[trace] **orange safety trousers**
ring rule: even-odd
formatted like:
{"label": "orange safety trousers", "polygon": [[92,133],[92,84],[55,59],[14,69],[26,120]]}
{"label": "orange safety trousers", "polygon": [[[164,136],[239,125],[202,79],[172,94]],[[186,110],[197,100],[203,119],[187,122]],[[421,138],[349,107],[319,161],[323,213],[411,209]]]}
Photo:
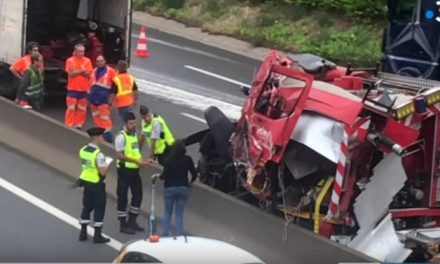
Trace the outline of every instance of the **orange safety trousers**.
{"label": "orange safety trousers", "polygon": [[67,96],[66,99],[66,105],[67,107],[65,115],[65,125],[71,127],[82,128],[86,120],[87,112],[88,100],[87,98],[83,98],[79,99],[75,97]]}
{"label": "orange safety trousers", "polygon": [[112,127],[112,123],[110,115],[110,107],[108,104],[104,104],[98,105],[91,104],[92,116],[93,116],[94,124],[98,127],[105,129],[105,132],[110,132]]}

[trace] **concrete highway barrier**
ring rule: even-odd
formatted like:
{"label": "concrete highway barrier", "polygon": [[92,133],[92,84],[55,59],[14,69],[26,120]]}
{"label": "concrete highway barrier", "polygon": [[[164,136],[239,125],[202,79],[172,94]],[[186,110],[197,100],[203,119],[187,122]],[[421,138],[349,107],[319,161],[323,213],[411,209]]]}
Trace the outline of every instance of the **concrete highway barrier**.
{"label": "concrete highway barrier", "polygon": [[[325,264],[348,262],[378,262],[369,257],[342,246],[295,225],[289,225],[287,232],[287,240],[283,241],[282,237],[285,224],[284,220],[204,185],[197,184],[192,188],[185,215],[185,229],[188,234],[219,239],[233,244],[251,252],[267,263],[285,264],[327,263]],[[80,162],[78,156],[79,148],[89,141],[86,133],[65,127],[62,123],[36,112],[24,110],[4,98],[0,98],[0,142],[22,153],[27,156],[52,168],[73,181],[78,178],[80,171]],[[144,196],[142,211],[148,213],[151,194],[151,185],[150,176],[154,173],[161,172],[159,167],[150,167],[142,169]],[[116,199],[116,170],[113,164],[106,180],[108,194],[112,199]],[[157,191],[156,208],[159,220],[163,213],[162,186]],[[115,156],[115,151],[112,145],[106,143],[101,150],[107,155]],[[116,217],[107,214],[106,217]]]}

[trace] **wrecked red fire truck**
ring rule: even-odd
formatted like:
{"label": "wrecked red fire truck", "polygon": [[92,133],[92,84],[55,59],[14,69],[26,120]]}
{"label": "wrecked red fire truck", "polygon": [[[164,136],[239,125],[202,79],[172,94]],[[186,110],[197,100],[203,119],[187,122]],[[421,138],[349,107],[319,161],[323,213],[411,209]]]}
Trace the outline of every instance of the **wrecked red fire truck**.
{"label": "wrecked red fire truck", "polygon": [[238,122],[230,121],[217,107],[210,107],[204,112],[209,129],[187,137],[187,145],[199,142],[202,156],[198,165],[202,180],[209,185],[240,198],[244,197],[250,193],[259,205],[281,213],[290,222],[296,222],[312,230],[316,233],[353,248],[381,261],[397,262],[410,261],[428,261],[440,253],[440,215],[439,146],[440,82],[377,72],[371,75],[364,71],[353,74],[336,74],[325,82],[316,80],[287,57],[273,51],[267,55],[253,81],[249,96],[243,107]]}

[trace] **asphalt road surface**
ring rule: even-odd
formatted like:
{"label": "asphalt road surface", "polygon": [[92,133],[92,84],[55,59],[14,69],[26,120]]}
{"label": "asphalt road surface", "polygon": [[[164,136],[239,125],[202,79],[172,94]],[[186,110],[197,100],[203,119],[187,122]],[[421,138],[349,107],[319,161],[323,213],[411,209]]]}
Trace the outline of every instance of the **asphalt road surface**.
{"label": "asphalt road surface", "polygon": [[[78,218],[81,211],[82,189],[73,188],[72,183],[66,178],[61,176],[56,172],[47,168],[0,145],[0,210],[1,214],[0,221],[0,262],[111,262],[117,254],[121,244],[136,238],[146,237],[146,233],[138,233],[134,235],[127,235],[119,233],[115,201],[108,200],[103,230],[104,234],[114,239],[111,243],[103,245],[92,244],[92,236],[85,242],[78,242],[79,228]],[[142,226],[146,225],[146,218],[142,216],[139,222]],[[143,206],[150,206],[144,202]]]}
{"label": "asphalt road surface", "polygon": [[[148,105],[151,110],[163,116],[170,126],[176,137],[183,138],[191,134],[206,128],[203,112],[208,106],[213,105],[218,106],[228,117],[238,118],[240,109],[246,99],[240,90],[241,84],[249,84],[255,72],[259,65],[258,61],[172,35],[149,29],[148,33],[150,58],[139,58],[134,55],[131,56],[131,64],[130,71],[137,79],[138,86],[141,92],[139,103]],[[60,121],[64,121],[64,113],[65,109],[62,97],[59,104],[50,104],[44,112]],[[134,24],[132,38],[132,54],[136,48],[139,26]],[[189,152],[193,157],[197,157],[197,146],[189,147]],[[86,128],[92,125],[90,112]],[[118,120],[115,112],[112,120]]]}
{"label": "asphalt road surface", "polygon": [[[180,87],[187,90],[191,84],[229,95],[241,96],[238,85],[232,81],[248,84],[261,63],[258,61],[239,55],[176,36],[168,34],[155,30],[147,29],[148,48],[150,53],[150,57],[146,59],[133,56],[131,58],[132,67],[142,69],[148,72],[148,77],[155,81],[160,81],[162,76],[165,76],[165,82],[170,77],[188,85]],[[135,24],[132,29],[132,51],[136,50],[137,38],[140,27]],[[220,75],[216,77],[210,76],[207,72]],[[218,78],[227,78],[231,80],[226,81]]]}

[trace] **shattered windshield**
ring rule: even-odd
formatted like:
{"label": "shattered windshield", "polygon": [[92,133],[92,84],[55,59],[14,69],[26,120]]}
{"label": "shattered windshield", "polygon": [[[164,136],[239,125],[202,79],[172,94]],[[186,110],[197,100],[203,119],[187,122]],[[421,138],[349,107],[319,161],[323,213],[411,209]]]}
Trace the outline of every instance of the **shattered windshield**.
{"label": "shattered windshield", "polygon": [[272,74],[265,83],[261,93],[256,103],[255,107],[255,111],[272,119],[276,119],[290,116],[294,110],[297,102],[306,86],[306,82],[288,76],[277,73],[272,73]]}

